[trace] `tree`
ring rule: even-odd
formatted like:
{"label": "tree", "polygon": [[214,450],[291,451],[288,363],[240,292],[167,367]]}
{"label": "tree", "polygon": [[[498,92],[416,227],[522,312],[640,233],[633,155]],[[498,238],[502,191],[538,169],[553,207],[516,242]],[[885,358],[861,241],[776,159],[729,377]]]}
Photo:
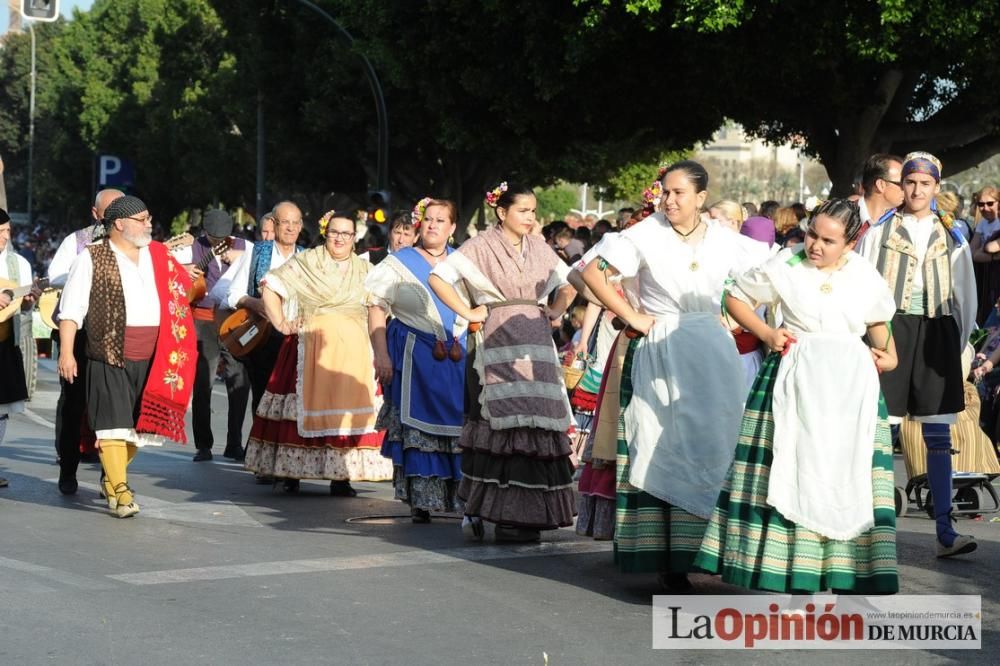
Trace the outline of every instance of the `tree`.
{"label": "tree", "polygon": [[607,181],[607,196],[611,199],[627,201],[636,204],[641,201],[643,193],[656,178],[660,167],[690,157],[690,151],[674,151],[661,153],[656,159],[641,161],[631,161],[617,168]]}
{"label": "tree", "polygon": [[[245,1],[215,0],[214,5],[226,22],[243,73],[264,95],[269,154],[268,183],[274,192],[315,191],[361,194],[374,176],[374,112],[353,51],[366,53],[382,80],[390,116],[390,173],[395,200],[404,206],[429,193],[457,200],[462,223],[479,210],[483,192],[505,178],[542,186],[560,179],[603,183],[623,162],[654,159],[665,150],[685,147],[714,130],[723,119],[715,109],[664,87],[648,85],[663,45],[646,36],[641,18],[610,8],[617,20],[609,27],[585,23],[586,9],[564,2],[434,0],[421,3],[387,3],[376,0],[330,0],[321,4],[357,39],[351,47],[292,2],[258,2],[254,13]],[[678,64],[692,71],[696,56],[689,51],[675,56]],[[634,90],[636,99],[614,103]],[[284,115],[274,107],[284,103]]]}
{"label": "tree", "polygon": [[552,186],[535,190],[537,202],[537,213],[538,219],[545,223],[563,218],[569,211],[579,204],[579,194],[574,186],[564,183],[558,183]]}
{"label": "tree", "polygon": [[218,200],[237,200],[243,162],[252,162],[229,109],[239,90],[233,56],[224,50],[225,28],[207,0],[96,0],[90,12],[77,12],[52,45],[54,65],[43,93],[43,106],[60,133],[51,139],[49,147],[54,154],[53,184],[61,189],[50,194],[77,208],[92,194],[92,157],[99,152],[117,153],[136,164],[138,192],[161,220],[169,220],[184,208],[198,208]]}
{"label": "tree", "polygon": [[[1000,110],[995,103],[994,76],[1000,69],[1000,43],[982,37],[984,28],[1000,21],[1000,5],[993,0],[969,0],[960,4],[943,0],[868,0],[780,2],[769,0],[628,0],[626,10],[646,19],[650,33],[666,39],[681,32],[702,34],[704,46],[725,46],[702,52],[706,60],[723,59],[710,85],[726,93],[718,99],[724,114],[742,124],[750,134],[775,142],[798,142],[823,162],[833,182],[833,194],[848,194],[866,156],[875,152],[931,151],[941,159],[946,173],[960,172],[1000,152]],[[600,24],[613,0],[576,0],[588,9],[589,21]]]}

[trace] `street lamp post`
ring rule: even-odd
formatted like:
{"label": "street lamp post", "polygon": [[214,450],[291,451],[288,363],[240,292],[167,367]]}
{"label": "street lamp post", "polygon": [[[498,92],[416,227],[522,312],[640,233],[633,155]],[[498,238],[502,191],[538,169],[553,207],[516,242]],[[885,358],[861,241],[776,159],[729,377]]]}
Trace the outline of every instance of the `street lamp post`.
{"label": "street lamp post", "polygon": [[32,221],[33,199],[33,164],[34,142],[34,125],[36,78],[36,40],[34,27],[33,23],[28,25],[31,41],[31,62],[29,108],[29,146],[27,178],[27,204],[26,209],[28,224],[31,225]]}

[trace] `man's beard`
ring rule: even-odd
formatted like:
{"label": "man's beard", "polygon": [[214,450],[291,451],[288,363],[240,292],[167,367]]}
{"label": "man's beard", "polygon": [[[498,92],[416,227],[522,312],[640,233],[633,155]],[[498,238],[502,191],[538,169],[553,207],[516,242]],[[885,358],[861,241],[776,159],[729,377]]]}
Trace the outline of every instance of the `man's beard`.
{"label": "man's beard", "polygon": [[122,234],[125,240],[139,248],[148,246],[152,240],[150,231],[143,231],[136,234],[132,234],[123,230]]}

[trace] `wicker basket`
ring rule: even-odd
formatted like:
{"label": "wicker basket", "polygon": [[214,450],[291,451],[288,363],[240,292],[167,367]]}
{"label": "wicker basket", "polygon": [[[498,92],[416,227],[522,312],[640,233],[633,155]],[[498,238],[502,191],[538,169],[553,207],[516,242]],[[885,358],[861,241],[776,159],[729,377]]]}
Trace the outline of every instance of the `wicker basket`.
{"label": "wicker basket", "polygon": [[579,369],[568,366],[563,366],[564,379],[567,390],[573,391],[581,380],[584,373],[584,369]]}

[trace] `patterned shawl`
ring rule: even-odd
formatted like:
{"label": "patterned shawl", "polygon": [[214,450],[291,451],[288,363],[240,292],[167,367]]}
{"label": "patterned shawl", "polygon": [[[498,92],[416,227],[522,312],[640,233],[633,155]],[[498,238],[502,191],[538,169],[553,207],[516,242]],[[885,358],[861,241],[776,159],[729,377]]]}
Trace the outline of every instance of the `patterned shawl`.
{"label": "patterned shawl", "polygon": [[473,304],[490,306],[490,313],[484,325],[476,334],[475,368],[483,388],[480,397],[483,418],[496,430],[523,427],[532,427],[564,432],[570,424],[570,411],[560,363],[553,342],[550,324],[538,306],[562,281],[557,271],[561,260],[541,237],[524,235],[524,254],[517,252],[497,225],[469,240],[448,257],[447,262],[462,278]]}
{"label": "patterned shawl", "polygon": [[355,255],[350,255],[346,269],[342,273],[324,246],[301,252],[265,277],[265,283],[273,277],[284,289],[288,298],[295,300],[304,323],[300,333],[295,401],[298,432],[303,437],[358,435],[375,432],[375,421],[381,401],[377,394],[374,372],[374,360],[369,338],[364,283],[371,264]]}

